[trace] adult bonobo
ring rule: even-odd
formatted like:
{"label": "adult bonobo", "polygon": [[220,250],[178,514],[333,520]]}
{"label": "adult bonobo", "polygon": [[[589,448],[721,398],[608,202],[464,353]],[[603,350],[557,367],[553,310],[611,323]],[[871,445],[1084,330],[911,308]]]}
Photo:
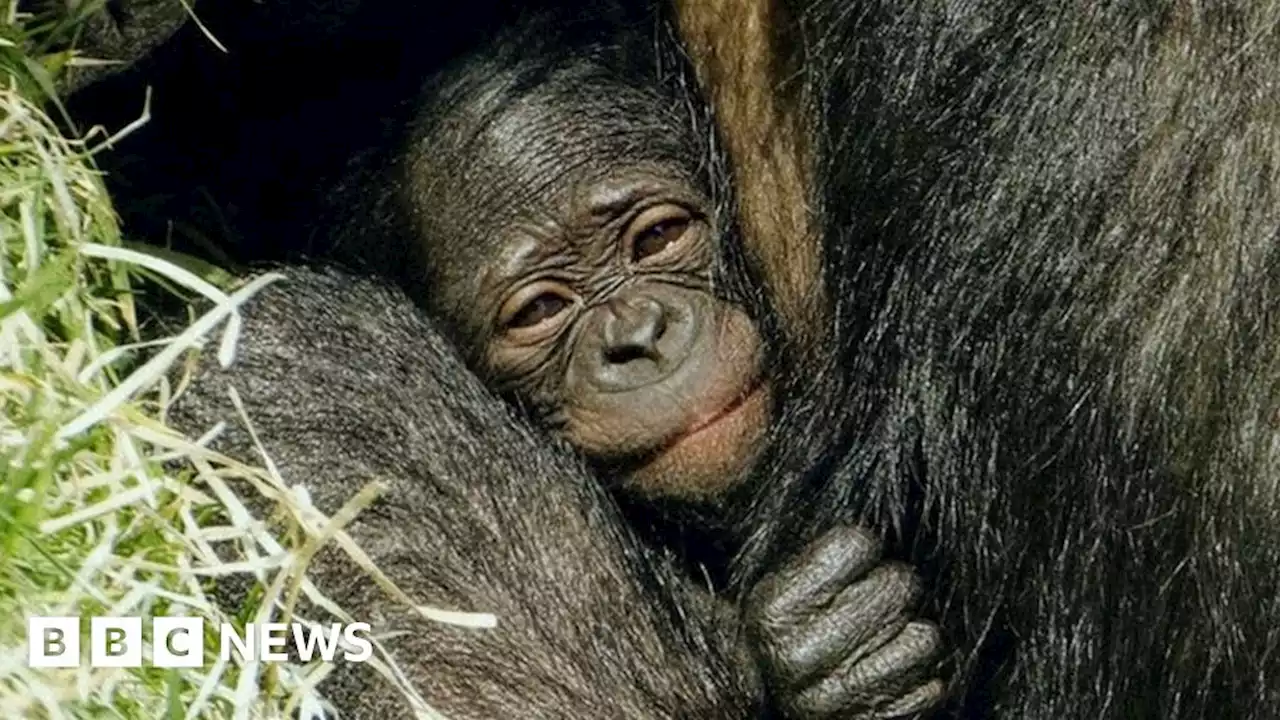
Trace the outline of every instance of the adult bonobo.
{"label": "adult bonobo", "polygon": [[744,247],[783,322],[785,363],[764,369],[776,414],[756,448],[756,497],[737,513],[744,585],[835,523],[870,522],[920,563],[964,670],[952,710],[962,717],[1276,717],[1280,711],[1280,493],[1276,436],[1280,407],[1280,269],[1275,98],[1278,10],[1264,3],[1038,4],[1002,0],[978,4],[690,3],[681,5],[681,24],[717,111],[744,214]]}
{"label": "adult bonobo", "polygon": [[[784,402],[755,503],[740,522],[748,543],[739,568],[746,579],[830,524],[863,521],[884,529],[917,560],[963,665],[953,713],[972,718],[1280,718],[1280,242],[1280,122],[1274,78],[1280,67],[1280,5],[1254,2],[953,3],[681,2],[681,25],[716,107],[744,196],[770,201],[744,205],[745,244],[768,264],[784,241],[824,273],[769,272],[798,331],[794,381],[775,393]],[[795,169],[791,186],[749,171],[769,166]],[[825,298],[815,332],[799,298]],[[801,143],[773,129],[802,126]],[[797,219],[778,207],[813,207]]]}
{"label": "adult bonobo", "polygon": [[1278,266],[1275,97],[1277,8],[1267,2],[1033,3],[999,0],[970,3],[718,2],[679,3],[680,30],[704,80],[731,163],[744,249],[794,345],[766,342],[768,349],[799,350],[768,377],[776,417],[758,447],[757,495],[740,516],[744,586],[833,526],[868,520],[927,571],[925,586],[967,671],[954,710],[961,717],[1280,717],[1277,498]]}

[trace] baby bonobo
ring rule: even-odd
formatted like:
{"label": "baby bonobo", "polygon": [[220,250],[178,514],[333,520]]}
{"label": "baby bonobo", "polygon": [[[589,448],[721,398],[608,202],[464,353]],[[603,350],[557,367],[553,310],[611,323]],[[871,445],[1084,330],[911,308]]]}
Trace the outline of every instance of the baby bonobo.
{"label": "baby bonobo", "polygon": [[[551,61],[512,57],[499,52],[471,59],[430,88],[393,181],[409,211],[421,300],[448,328],[477,373],[541,424],[585,455],[609,484],[634,498],[712,502],[749,475],[772,413],[762,334],[731,285],[726,259],[732,228],[721,166],[713,151],[706,119],[692,109],[697,103],[655,78],[651,55],[646,73],[625,67],[620,53],[598,48]],[[910,568],[881,561],[878,543],[866,532],[850,528],[829,533],[751,592],[744,633],[777,705],[791,717],[897,717],[927,710],[943,696],[935,662],[940,643],[934,625],[910,617],[920,588]]]}

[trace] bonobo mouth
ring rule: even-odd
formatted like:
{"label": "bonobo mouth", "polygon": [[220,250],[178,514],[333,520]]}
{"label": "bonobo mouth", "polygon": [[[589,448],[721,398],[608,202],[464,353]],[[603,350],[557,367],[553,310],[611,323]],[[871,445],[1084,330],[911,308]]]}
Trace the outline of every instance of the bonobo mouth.
{"label": "bonobo mouth", "polygon": [[677,495],[692,499],[717,497],[755,463],[770,411],[770,394],[768,385],[757,379],[731,402],[716,411],[696,420],[641,461],[634,464],[626,482],[627,487],[642,494]]}
{"label": "bonobo mouth", "polygon": [[653,455],[663,455],[684,442],[698,442],[698,436],[705,433],[714,432],[721,423],[732,422],[741,414],[750,410],[749,405],[761,399],[764,388],[762,381],[756,380],[731,402],[719,410],[691,423],[688,427],[657,450]]}

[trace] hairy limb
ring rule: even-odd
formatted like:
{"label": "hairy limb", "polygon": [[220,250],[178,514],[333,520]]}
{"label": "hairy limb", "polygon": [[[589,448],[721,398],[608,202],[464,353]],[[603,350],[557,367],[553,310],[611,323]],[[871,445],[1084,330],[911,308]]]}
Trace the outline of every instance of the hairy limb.
{"label": "hairy limb", "polygon": [[674,3],[679,31],[716,114],[718,128],[730,158],[739,205],[739,218],[747,251],[758,264],[787,332],[801,341],[815,341],[821,328],[821,313],[826,312],[819,238],[811,205],[813,183],[809,135],[798,98],[789,98],[777,79],[793,74],[786,70],[796,60],[780,49],[779,37],[787,35],[791,24],[781,3],[764,1],[742,3],[734,0],[684,1]]}
{"label": "hairy limb", "polygon": [[[320,510],[332,513],[362,485],[377,478],[390,490],[347,529],[380,568],[418,603],[498,615],[496,630],[466,630],[421,620],[385,596],[337,550],[322,552],[311,565],[311,579],[357,618],[375,622],[375,632],[408,631],[390,644],[398,662],[428,702],[451,718],[754,717],[761,712],[750,682],[729,659],[729,649],[694,609],[675,573],[652,559],[625,528],[612,502],[579,464],[518,422],[462,365],[432,327],[400,293],[347,275],[294,270],[288,281],[269,288],[246,311],[246,326],[236,362],[228,372],[205,368],[175,410],[174,420],[195,433],[222,419],[237,426],[222,439],[224,450],[248,459],[254,451],[225,394],[234,385],[266,450],[288,482],[306,486]],[[408,713],[391,690],[374,686],[371,674],[348,667],[321,688],[349,717],[398,718]]]}
{"label": "hairy limb", "polygon": [[[47,5],[59,15],[65,13],[74,17],[88,8],[88,15],[80,23],[74,42],[67,40],[85,61],[70,68],[61,78],[61,90],[68,94],[127,68],[173,36],[192,17],[196,1],[188,0],[186,6],[178,0],[106,0],[99,3],[66,3],[59,5]],[[45,3],[35,3],[36,9],[45,9]]]}

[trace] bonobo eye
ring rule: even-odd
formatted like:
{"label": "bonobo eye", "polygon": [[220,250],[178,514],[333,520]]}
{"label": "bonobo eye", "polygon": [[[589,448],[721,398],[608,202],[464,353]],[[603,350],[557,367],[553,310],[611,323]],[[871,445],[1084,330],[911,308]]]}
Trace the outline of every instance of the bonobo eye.
{"label": "bonobo eye", "polygon": [[504,332],[520,341],[537,341],[558,327],[565,310],[574,303],[574,297],[571,290],[560,283],[549,281],[539,281],[521,288],[511,295],[499,310],[498,324]]}
{"label": "bonobo eye", "polygon": [[556,315],[568,306],[568,301],[560,296],[550,293],[543,293],[527,303],[517,311],[515,315],[507,321],[506,326],[514,328],[527,327],[535,325]]}
{"label": "bonobo eye", "polygon": [[688,211],[681,207],[668,204],[649,209],[640,214],[631,224],[631,230],[628,234],[629,256],[631,262],[638,263],[660,255],[680,241],[689,229],[692,219]]}

